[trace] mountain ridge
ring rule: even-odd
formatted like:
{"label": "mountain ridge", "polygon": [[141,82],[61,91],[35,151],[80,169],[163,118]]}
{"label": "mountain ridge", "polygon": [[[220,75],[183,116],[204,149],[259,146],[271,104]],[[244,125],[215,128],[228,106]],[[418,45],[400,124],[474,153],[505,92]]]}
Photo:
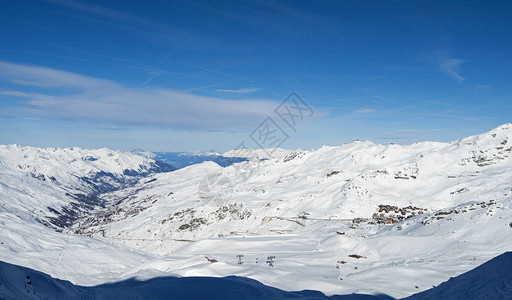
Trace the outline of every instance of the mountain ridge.
{"label": "mountain ridge", "polygon": [[[59,228],[68,226],[81,214],[103,203],[97,198],[98,194],[118,189],[134,183],[139,179],[153,173],[175,170],[170,166],[164,163],[123,152],[116,151],[105,148],[100,149],[62,148],[42,148],[14,145],[0,145],[0,170],[4,195],[9,194],[14,198],[19,199],[28,198],[27,206],[35,198],[44,198],[46,202],[37,201],[41,203],[28,209],[33,212],[37,209],[38,213],[31,213],[42,223]],[[31,182],[28,186],[22,182]],[[42,195],[37,195],[38,190]]]}

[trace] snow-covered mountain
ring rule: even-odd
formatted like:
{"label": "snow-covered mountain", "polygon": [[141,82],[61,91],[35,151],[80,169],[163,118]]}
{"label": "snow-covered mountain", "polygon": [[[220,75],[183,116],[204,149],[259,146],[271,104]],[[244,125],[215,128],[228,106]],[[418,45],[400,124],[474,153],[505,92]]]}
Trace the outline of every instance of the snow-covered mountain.
{"label": "snow-covered mountain", "polygon": [[[0,152],[0,218],[7,231],[0,231],[0,260],[36,269],[55,277],[83,285],[122,280],[135,276],[144,279],[166,275],[223,277],[233,275],[253,278],[265,284],[289,291],[315,289],[327,294],[382,293],[395,297],[405,297],[428,289],[465,272],[512,248],[512,124],[505,124],[488,132],[449,143],[425,142],[406,146],[380,145],[365,141],[306,151],[277,150],[265,157],[269,150],[235,150],[222,156],[248,157],[246,161],[222,167],[213,162],[203,162],[171,172],[158,173],[157,162],[150,158],[107,150],[54,149],[57,154],[51,155],[53,150],[4,146]],[[29,221],[33,218],[52,220],[52,208],[79,207],[90,202],[75,195],[93,195],[97,201],[67,223],[58,224],[65,228],[63,233],[49,232],[49,228]],[[91,253],[96,253],[95,261],[116,252],[115,259],[108,259],[99,271],[79,267]],[[64,254],[89,242],[94,246],[74,261]],[[57,254],[73,271],[48,263]],[[44,232],[37,243],[30,242],[30,233]],[[126,249],[132,249],[125,263],[122,258]],[[208,263],[204,256],[217,259],[217,263]],[[238,254],[242,255],[243,264],[238,264]],[[274,267],[270,267],[266,260],[274,260]]]}
{"label": "snow-covered mountain", "polygon": [[171,166],[161,162],[128,153],[106,149],[86,150],[75,147],[67,149],[26,147],[16,145],[0,146],[0,194],[4,198],[0,205],[0,210],[16,212],[17,215],[29,215],[36,218],[41,222],[52,226],[63,227],[70,225],[81,213],[90,209],[95,206],[102,205],[102,201],[97,196],[101,193],[115,190],[129,185],[148,175],[159,172],[166,172],[174,170]]}
{"label": "snow-covered mountain", "polygon": [[[123,230],[125,237],[144,237],[147,228],[161,233],[151,237],[185,239],[208,238],[235,232],[267,233],[271,230],[292,231],[316,220],[349,220],[360,218],[376,224],[395,223],[408,217],[468,203],[508,198],[512,193],[510,181],[512,173],[512,125],[506,124],[487,133],[448,143],[425,142],[406,146],[392,145],[384,146],[365,141],[348,144],[338,147],[323,147],[317,150],[292,152],[283,157],[266,160],[252,160],[223,168],[211,162],[196,165],[170,173],[157,174],[140,181],[132,187],[101,195],[110,205],[97,211],[100,215],[108,214],[109,218],[93,228],[86,222],[88,228],[84,230],[93,234],[99,229],[117,236]],[[91,220],[99,221],[98,215],[90,215]],[[224,193],[227,197],[221,199],[217,196]],[[139,220],[144,220],[144,226],[139,226]],[[209,180],[207,187],[203,184],[205,179]]]}

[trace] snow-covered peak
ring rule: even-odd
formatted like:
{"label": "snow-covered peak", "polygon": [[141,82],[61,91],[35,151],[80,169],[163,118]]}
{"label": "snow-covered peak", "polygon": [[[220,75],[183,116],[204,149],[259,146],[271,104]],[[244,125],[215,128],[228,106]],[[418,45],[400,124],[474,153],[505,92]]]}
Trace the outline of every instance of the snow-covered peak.
{"label": "snow-covered peak", "polygon": [[131,151],[131,153],[136,154],[143,157],[147,158],[151,158],[154,159],[156,155],[156,154],[150,151],[148,151],[141,149],[138,148]]}
{"label": "snow-covered peak", "polygon": [[21,215],[27,214],[45,224],[49,221],[56,226],[66,226],[81,213],[97,205],[101,205],[101,201],[95,196],[99,193],[114,190],[134,183],[142,177],[152,173],[174,170],[170,166],[135,154],[111,150],[106,148],[99,149],[63,148],[42,148],[14,145],[0,145],[0,208]]}
{"label": "snow-covered peak", "polygon": [[125,175],[127,171],[142,172],[148,172],[155,164],[154,160],[130,153],[111,150],[106,148],[96,149],[83,149],[78,147],[68,148],[43,148],[14,145],[0,145],[0,159],[1,163],[12,170],[16,170],[34,174],[38,176],[42,174],[48,179],[53,178],[59,182],[64,183],[68,183],[75,180],[75,177],[92,176],[100,172],[114,174],[120,176]]}
{"label": "snow-covered peak", "polygon": [[466,138],[461,139],[460,142],[465,143],[474,143],[478,144],[483,147],[487,146],[489,147],[494,146],[498,146],[499,144],[506,145],[512,145],[512,123],[506,123],[491,130],[485,133],[481,134],[474,135]]}

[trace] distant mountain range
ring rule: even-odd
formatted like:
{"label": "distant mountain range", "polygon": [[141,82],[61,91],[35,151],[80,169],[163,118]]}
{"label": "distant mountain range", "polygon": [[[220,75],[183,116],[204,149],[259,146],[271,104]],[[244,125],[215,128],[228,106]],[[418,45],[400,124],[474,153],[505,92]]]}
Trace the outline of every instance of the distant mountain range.
{"label": "distant mountain range", "polygon": [[150,152],[139,149],[136,149],[131,152],[145,157],[164,162],[176,168],[176,169],[180,169],[191,165],[198,164],[209,161],[215,162],[222,167],[226,167],[236,163],[247,161],[248,159],[244,157],[227,157],[217,153],[183,152]]}

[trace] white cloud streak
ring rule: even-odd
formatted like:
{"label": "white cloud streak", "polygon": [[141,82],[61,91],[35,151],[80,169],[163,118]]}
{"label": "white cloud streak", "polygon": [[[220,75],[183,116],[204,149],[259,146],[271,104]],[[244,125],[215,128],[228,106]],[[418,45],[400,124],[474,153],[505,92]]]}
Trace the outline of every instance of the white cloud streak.
{"label": "white cloud streak", "polygon": [[85,76],[63,71],[56,70],[44,67],[19,65],[0,61],[0,78],[15,84],[22,85],[42,87],[51,87],[77,89],[81,90],[101,88],[109,88],[120,87],[119,85],[112,81]]}
{"label": "white cloud streak", "polygon": [[376,111],[375,109],[369,108],[361,108],[359,109],[354,111],[354,113],[361,114],[371,113]]}
{"label": "white cloud streak", "polygon": [[18,117],[33,117],[49,119],[99,122],[108,124],[142,126],[154,126],[166,128],[232,131],[245,130],[249,127],[255,126],[275,109],[278,103],[266,100],[251,99],[235,100],[201,96],[175,90],[154,88],[136,89],[127,87],[113,81],[43,67],[20,65],[0,61],[0,80],[15,85],[0,90],[3,99],[16,100],[17,106],[0,109],[0,114]]}
{"label": "white cloud streak", "polygon": [[255,88],[251,87],[251,88],[232,89],[216,89],[217,92],[221,92],[239,94],[248,94],[256,92],[262,89],[258,88]]}
{"label": "white cloud streak", "polygon": [[453,58],[447,58],[449,59],[445,59],[441,60],[439,67],[440,71],[441,71],[447,74],[456,80],[457,82],[462,83],[465,79],[460,73],[460,67],[464,61],[464,60]]}

